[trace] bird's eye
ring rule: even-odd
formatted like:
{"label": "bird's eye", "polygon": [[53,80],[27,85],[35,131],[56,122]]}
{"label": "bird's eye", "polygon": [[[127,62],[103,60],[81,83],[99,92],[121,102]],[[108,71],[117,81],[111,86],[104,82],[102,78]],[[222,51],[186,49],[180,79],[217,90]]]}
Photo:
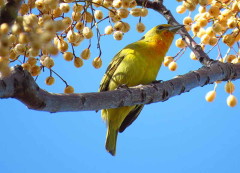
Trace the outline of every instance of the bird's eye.
{"label": "bird's eye", "polygon": [[165,27],[161,25],[161,26],[158,27],[159,30],[163,29]]}

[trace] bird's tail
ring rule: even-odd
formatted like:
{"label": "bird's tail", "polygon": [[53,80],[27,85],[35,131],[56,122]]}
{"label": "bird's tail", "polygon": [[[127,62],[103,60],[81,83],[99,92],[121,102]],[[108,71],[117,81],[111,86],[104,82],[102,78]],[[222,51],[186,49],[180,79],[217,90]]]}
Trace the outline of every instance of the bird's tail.
{"label": "bird's tail", "polygon": [[107,132],[106,141],[105,145],[106,149],[110,154],[114,156],[116,153],[116,146],[118,131],[115,129],[108,127]]}

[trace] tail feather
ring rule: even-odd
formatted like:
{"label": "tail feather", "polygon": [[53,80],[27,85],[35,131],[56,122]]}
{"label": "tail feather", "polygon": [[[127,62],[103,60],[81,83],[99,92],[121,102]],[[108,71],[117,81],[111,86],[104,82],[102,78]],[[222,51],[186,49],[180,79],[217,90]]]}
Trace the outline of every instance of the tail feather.
{"label": "tail feather", "polygon": [[116,153],[116,144],[117,140],[118,130],[112,129],[113,128],[108,128],[107,131],[106,141],[105,145],[106,149],[110,154],[114,156]]}

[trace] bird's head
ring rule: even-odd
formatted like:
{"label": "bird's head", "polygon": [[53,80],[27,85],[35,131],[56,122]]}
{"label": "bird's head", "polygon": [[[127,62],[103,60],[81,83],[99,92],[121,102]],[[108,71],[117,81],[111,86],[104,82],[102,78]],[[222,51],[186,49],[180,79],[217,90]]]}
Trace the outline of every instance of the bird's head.
{"label": "bird's head", "polygon": [[176,25],[164,24],[160,24],[162,25],[158,25],[154,27],[145,34],[143,39],[151,39],[155,38],[156,39],[167,38],[171,39],[171,37],[173,38],[175,34],[178,30],[184,26],[185,25]]}

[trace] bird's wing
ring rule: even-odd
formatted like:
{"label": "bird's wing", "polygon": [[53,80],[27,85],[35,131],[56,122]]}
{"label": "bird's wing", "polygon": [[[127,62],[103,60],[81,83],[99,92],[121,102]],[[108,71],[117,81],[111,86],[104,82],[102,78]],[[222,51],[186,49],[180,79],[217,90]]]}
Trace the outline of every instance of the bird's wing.
{"label": "bird's wing", "polygon": [[100,84],[99,90],[100,92],[104,91],[108,91],[109,89],[109,84],[112,78],[114,73],[119,65],[121,63],[125,56],[126,55],[121,53],[123,52],[121,50],[120,52],[116,54],[112,61],[109,65],[102,80]]}
{"label": "bird's wing", "polygon": [[123,132],[127,127],[133,123],[133,121],[135,121],[138,116],[143,108],[145,106],[143,105],[136,105],[134,109],[129,113],[122,123],[119,129],[119,132]]}

